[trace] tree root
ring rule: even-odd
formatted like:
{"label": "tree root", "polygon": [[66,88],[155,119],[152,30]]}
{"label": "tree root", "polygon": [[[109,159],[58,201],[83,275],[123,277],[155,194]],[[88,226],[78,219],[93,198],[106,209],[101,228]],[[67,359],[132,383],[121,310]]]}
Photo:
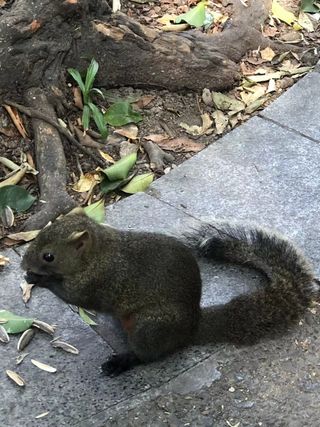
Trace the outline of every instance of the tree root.
{"label": "tree root", "polygon": [[173,162],[174,158],[171,154],[167,153],[166,153],[158,146],[151,141],[147,141],[142,143],[143,148],[144,148],[148,155],[149,156],[151,169],[155,170],[156,171],[163,171],[165,166],[165,162],[169,163]]}
{"label": "tree root", "polygon": [[[48,124],[48,121],[39,120],[39,115],[38,118],[33,118],[32,122],[34,131],[36,160],[39,173],[38,178],[40,190],[40,194],[39,211],[27,220],[24,226],[24,230],[29,230],[42,228],[50,221],[54,219],[59,215],[67,212],[76,206],[76,202],[70,197],[66,191],[66,161],[59,133],[55,126]],[[42,90],[38,88],[31,88],[26,93],[26,97],[32,108],[37,108],[44,117],[54,117],[53,121],[55,124],[55,113],[53,107],[48,102],[46,96]]]}

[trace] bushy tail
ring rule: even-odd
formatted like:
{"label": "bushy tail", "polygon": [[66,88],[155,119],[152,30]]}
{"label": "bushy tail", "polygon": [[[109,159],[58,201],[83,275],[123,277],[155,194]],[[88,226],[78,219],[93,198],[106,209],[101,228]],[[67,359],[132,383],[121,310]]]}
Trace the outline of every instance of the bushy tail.
{"label": "bushy tail", "polygon": [[215,225],[204,225],[198,230],[186,236],[187,242],[202,257],[231,262],[247,266],[251,266],[265,273],[269,280],[266,286],[251,293],[236,297],[224,306],[211,310],[211,335],[215,334],[217,339],[226,339],[238,342],[253,342],[276,329],[284,328],[298,320],[309,305],[316,291],[313,285],[314,274],[311,266],[302,253],[290,242],[274,232],[258,228],[226,224]]}

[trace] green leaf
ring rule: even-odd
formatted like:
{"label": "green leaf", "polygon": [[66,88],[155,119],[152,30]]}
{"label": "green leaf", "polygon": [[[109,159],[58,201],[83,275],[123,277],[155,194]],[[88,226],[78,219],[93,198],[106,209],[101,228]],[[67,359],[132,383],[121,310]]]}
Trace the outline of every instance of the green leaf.
{"label": "green leaf", "polygon": [[134,111],[131,105],[128,101],[119,101],[109,107],[104,116],[105,122],[113,126],[122,126],[129,123],[137,123],[143,119],[140,113]]}
{"label": "green leaf", "polygon": [[88,105],[84,105],[83,109],[82,120],[82,124],[85,131],[88,130],[89,126],[91,111]]}
{"label": "green leaf", "polygon": [[147,173],[139,175],[138,175],[133,178],[128,184],[121,189],[121,191],[131,194],[134,194],[138,192],[142,192],[146,190],[153,181],[154,177],[153,173]]}
{"label": "green leaf", "polygon": [[1,210],[8,206],[18,212],[23,212],[29,209],[36,199],[37,198],[31,195],[23,188],[17,185],[8,185],[0,188],[0,210]]}
{"label": "green leaf", "polygon": [[88,105],[92,113],[92,116],[98,128],[100,133],[103,138],[106,138],[108,134],[108,131],[105,123],[104,116],[101,112],[97,106],[90,102],[89,101]]}
{"label": "green leaf", "polygon": [[106,177],[105,177],[100,184],[100,189],[103,194],[106,194],[111,192],[118,188],[126,183],[126,180],[121,180],[111,181]]}
{"label": "green leaf", "polygon": [[301,10],[308,13],[316,13],[320,11],[320,7],[318,6],[319,2],[318,0],[302,0],[301,3]]}
{"label": "green leaf", "polygon": [[78,84],[83,95],[85,91],[85,86],[83,82],[82,78],[78,70],[77,70],[73,68],[69,68],[68,71],[69,73]]}
{"label": "green leaf", "polygon": [[206,0],[199,2],[198,5],[187,12],[178,16],[175,20],[175,23],[187,22],[189,25],[197,28],[203,26],[205,21],[205,10],[207,2],[206,3]]}
{"label": "green leaf", "polygon": [[121,180],[127,178],[129,172],[132,168],[136,162],[137,158],[137,153],[132,153],[117,161],[116,163],[102,171],[108,178],[111,182]]}
{"label": "green leaf", "polygon": [[[97,62],[93,59],[92,59],[90,64],[87,70],[85,84],[85,94],[88,96],[92,88],[94,80],[98,71],[99,66]],[[86,98],[85,103],[89,102],[88,101],[88,98]]]}
{"label": "green leaf", "polygon": [[31,327],[34,319],[29,318],[25,318],[14,314],[14,313],[4,310],[0,310],[0,319],[3,320],[7,320],[7,322],[3,324],[2,325],[7,332],[7,333],[14,334],[23,332]]}
{"label": "green leaf", "polygon": [[103,199],[101,199],[101,200],[90,205],[85,207],[84,210],[87,216],[99,223],[103,223],[105,219],[105,212]]}
{"label": "green leaf", "polygon": [[79,307],[79,314],[82,319],[86,324],[91,325],[96,325],[98,324],[91,319],[83,308]]}

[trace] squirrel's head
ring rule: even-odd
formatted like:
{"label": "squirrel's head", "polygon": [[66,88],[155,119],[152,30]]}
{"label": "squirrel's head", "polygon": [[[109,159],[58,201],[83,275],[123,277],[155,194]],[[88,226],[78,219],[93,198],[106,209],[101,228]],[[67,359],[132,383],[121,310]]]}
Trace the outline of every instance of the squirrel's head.
{"label": "squirrel's head", "polygon": [[80,271],[85,268],[86,259],[86,255],[90,253],[94,240],[94,230],[99,225],[85,215],[84,211],[76,210],[57,220],[52,224],[44,228],[30,245],[25,254],[22,261],[22,268],[27,271],[38,275],[52,276],[66,276]]}

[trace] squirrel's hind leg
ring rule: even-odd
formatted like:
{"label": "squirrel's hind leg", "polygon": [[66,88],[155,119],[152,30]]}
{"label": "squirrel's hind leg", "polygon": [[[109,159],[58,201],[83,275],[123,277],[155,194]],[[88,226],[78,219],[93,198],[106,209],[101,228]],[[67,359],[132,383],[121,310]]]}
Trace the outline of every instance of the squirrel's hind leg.
{"label": "squirrel's hind leg", "polygon": [[147,312],[145,310],[142,315],[137,315],[135,325],[131,333],[128,334],[128,341],[131,349],[142,363],[154,361],[166,356],[190,344],[198,327],[199,317],[200,311],[195,311],[185,307],[182,308],[176,305],[166,306],[165,310],[161,309]]}

